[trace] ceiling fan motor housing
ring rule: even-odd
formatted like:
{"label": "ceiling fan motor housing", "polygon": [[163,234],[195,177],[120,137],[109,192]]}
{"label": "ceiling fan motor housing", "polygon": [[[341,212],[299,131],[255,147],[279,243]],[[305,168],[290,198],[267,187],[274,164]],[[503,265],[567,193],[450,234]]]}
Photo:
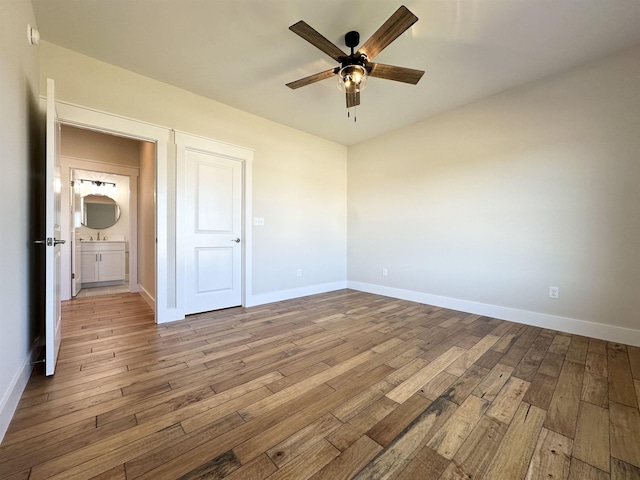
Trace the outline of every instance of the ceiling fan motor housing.
{"label": "ceiling fan motor housing", "polygon": [[352,55],[353,53],[353,48],[354,48],[358,45],[360,41],[360,37],[359,32],[355,31],[351,31],[345,34],[345,44],[347,47],[352,49]]}

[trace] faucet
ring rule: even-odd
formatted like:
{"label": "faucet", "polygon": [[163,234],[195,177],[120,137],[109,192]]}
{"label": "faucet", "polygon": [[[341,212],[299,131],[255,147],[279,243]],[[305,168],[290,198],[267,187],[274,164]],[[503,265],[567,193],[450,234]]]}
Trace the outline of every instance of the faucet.
{"label": "faucet", "polygon": [[100,233],[98,230],[97,235],[97,240],[100,241]]}

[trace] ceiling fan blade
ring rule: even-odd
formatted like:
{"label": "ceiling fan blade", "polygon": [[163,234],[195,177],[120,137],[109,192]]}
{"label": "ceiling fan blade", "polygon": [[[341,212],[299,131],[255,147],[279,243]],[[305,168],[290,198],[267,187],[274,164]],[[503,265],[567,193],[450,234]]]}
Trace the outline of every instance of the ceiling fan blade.
{"label": "ceiling fan blade", "polygon": [[360,105],[360,93],[361,92],[358,91],[354,92],[347,92],[346,95],[346,107],[349,108],[359,105]]}
{"label": "ceiling fan blade", "polygon": [[367,63],[368,76],[397,81],[406,83],[416,85],[422,77],[425,72],[424,71],[407,68],[376,63]]}
{"label": "ceiling fan blade", "polygon": [[331,77],[336,74],[335,68],[320,72],[310,76],[285,84],[292,89],[296,89]]}
{"label": "ceiling fan blade", "polygon": [[415,23],[419,19],[403,5],[365,42],[359,50],[359,54],[363,53],[367,55],[368,60],[372,60],[376,56],[385,48]]}
{"label": "ceiling fan blade", "polygon": [[341,49],[331,42],[301,19],[300,21],[290,26],[289,29],[328,55],[338,62],[342,62],[342,58],[349,56],[344,53]]}

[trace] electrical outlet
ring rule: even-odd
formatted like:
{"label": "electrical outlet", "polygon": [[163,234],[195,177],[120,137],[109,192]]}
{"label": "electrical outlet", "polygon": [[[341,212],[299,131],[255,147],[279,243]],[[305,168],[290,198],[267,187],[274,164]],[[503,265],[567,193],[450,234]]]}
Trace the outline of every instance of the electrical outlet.
{"label": "electrical outlet", "polygon": [[297,276],[300,277],[304,274],[303,273],[302,268],[298,268],[297,271]]}
{"label": "electrical outlet", "polygon": [[253,225],[256,226],[263,226],[265,225],[265,221],[263,217],[254,217],[253,220]]}
{"label": "electrical outlet", "polygon": [[558,299],[559,297],[559,287],[554,286],[550,286],[549,289],[549,297],[554,299]]}
{"label": "electrical outlet", "polygon": [[382,275],[386,277],[387,275],[388,277],[388,272],[387,268],[382,268]]}

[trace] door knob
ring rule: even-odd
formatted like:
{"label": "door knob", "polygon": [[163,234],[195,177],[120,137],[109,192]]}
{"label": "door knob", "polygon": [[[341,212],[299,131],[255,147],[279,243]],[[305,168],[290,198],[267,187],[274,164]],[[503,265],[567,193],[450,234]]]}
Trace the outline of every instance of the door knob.
{"label": "door knob", "polygon": [[235,238],[237,239],[232,239],[231,241],[236,243],[240,243],[241,239],[240,241],[240,238]]}
{"label": "door knob", "polygon": [[67,240],[62,240],[49,237],[45,240],[38,240],[34,241],[34,243],[39,244],[45,244],[48,246],[54,246],[60,244],[65,244]]}

